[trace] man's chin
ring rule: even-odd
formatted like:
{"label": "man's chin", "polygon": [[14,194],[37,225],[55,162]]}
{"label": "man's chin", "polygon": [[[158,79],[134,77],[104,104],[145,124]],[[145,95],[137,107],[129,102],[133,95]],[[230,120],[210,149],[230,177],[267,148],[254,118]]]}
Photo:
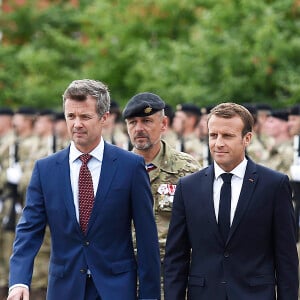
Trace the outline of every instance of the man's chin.
{"label": "man's chin", "polygon": [[147,150],[151,147],[147,144],[135,144],[134,146],[136,149],[142,151]]}

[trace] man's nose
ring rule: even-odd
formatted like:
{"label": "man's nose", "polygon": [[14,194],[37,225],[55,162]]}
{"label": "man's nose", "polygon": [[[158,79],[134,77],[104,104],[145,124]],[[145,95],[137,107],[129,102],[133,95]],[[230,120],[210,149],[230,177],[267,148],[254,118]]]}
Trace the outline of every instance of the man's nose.
{"label": "man's nose", "polygon": [[80,119],[81,118],[75,118],[74,123],[74,127],[82,127],[82,123]]}
{"label": "man's nose", "polygon": [[215,144],[217,146],[223,146],[224,144],[224,142],[222,136],[218,135],[216,139]]}
{"label": "man's nose", "polygon": [[144,126],[142,122],[137,122],[135,128],[136,131],[143,131],[144,130]]}

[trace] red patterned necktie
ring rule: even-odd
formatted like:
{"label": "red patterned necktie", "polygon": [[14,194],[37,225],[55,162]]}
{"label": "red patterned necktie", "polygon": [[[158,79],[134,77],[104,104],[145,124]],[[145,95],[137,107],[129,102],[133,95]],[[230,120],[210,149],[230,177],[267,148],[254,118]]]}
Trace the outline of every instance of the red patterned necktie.
{"label": "red patterned necktie", "polygon": [[88,222],[90,217],[94,202],[94,194],[92,177],[89,169],[87,165],[88,161],[90,160],[92,156],[88,154],[84,154],[79,157],[82,162],[79,173],[79,209],[79,220],[82,231],[85,233],[87,228]]}

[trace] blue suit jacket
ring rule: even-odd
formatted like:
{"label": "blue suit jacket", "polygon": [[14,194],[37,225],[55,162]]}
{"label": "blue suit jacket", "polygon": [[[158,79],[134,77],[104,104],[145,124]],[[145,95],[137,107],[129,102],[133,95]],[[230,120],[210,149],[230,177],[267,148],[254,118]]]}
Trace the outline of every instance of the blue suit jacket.
{"label": "blue suit jacket", "polygon": [[[158,240],[152,205],[152,198],[149,180],[142,157],[105,143],[104,153],[99,184],[92,213],[86,235],[83,234],[76,219],[74,203],[70,180],[69,157],[69,148],[36,162],[27,192],[26,205],[16,231],[16,238],[10,265],[10,286],[19,283],[30,285],[34,258],[40,248],[43,238],[46,224],[49,224],[52,247],[49,271],[48,293],[47,300],[68,299],[83,299],[87,269],[89,269],[102,300],[131,300],[136,299],[137,275],[139,279],[139,298],[150,299],[160,299],[160,264]],[[134,253],[132,238],[132,220],[135,225],[138,255],[136,260]]]}
{"label": "blue suit jacket", "polygon": [[291,192],[287,176],[258,165],[249,159],[238,203],[228,239],[225,246],[218,229],[213,202],[213,192],[214,170],[212,165],[205,169],[181,179],[177,187],[174,199],[172,216],[167,241],[164,265],[165,275],[165,300],[183,300],[187,289],[189,300],[223,300],[227,299],[232,300],[275,300],[275,288],[277,284],[277,300],[298,300],[298,259],[296,245],[294,212],[291,199]]}

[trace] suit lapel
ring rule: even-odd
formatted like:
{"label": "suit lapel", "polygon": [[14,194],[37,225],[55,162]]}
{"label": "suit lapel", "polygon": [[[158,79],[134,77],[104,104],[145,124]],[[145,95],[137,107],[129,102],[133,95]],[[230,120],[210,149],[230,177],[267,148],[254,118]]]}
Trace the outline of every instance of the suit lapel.
{"label": "suit lapel", "polygon": [[58,189],[58,194],[63,196],[64,202],[71,221],[75,223],[74,224],[78,231],[82,233],[82,232],[76,217],[76,213],[74,203],[73,195],[70,178],[69,154],[69,152],[70,147],[69,147],[64,150],[62,150],[62,151],[58,157],[56,162],[58,166],[58,173],[56,179],[59,181],[57,185],[59,190]]}
{"label": "suit lapel", "polygon": [[207,204],[208,212],[207,217],[208,215],[208,220],[211,225],[212,230],[219,242],[222,244],[224,243],[219,231],[218,224],[216,218],[214,204],[213,193],[214,173],[214,169],[213,164],[208,167],[206,172],[205,175],[206,181],[204,186],[209,188],[207,189],[208,193],[207,197],[204,197],[204,199],[208,199]]}
{"label": "suit lapel", "polygon": [[109,190],[111,184],[116,172],[117,168],[117,157],[115,147],[105,142],[104,152],[103,157],[100,177],[99,179],[98,188],[96,193],[95,200],[91,216],[89,222],[88,226],[87,233],[88,234],[96,219],[101,213],[101,208],[105,201],[106,195]]}
{"label": "suit lapel", "polygon": [[242,187],[237,206],[232,224],[231,228],[230,229],[227,244],[234,232],[238,226],[242,218],[246,211],[252,197],[253,192],[255,188],[257,182],[258,176],[256,172],[256,166],[254,162],[249,159],[248,160],[248,161]]}

